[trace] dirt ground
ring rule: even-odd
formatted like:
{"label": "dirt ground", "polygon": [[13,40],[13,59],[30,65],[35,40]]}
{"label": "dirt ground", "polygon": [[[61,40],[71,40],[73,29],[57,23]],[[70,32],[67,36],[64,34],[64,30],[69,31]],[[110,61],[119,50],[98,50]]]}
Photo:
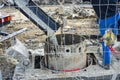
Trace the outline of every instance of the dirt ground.
{"label": "dirt ground", "polygon": [[6,27],[2,29],[9,33],[12,33],[19,30],[23,28],[27,28],[28,30],[27,31],[16,36],[16,38],[17,38],[21,41],[27,44],[28,44],[29,48],[30,46],[28,43],[32,43],[34,45],[31,45],[31,47],[35,47],[36,44],[36,47],[39,42],[44,42],[46,38],[46,35],[44,35],[43,31],[42,31],[30,21],[28,20],[30,19],[28,19],[22,14],[17,10],[13,8],[12,7],[12,12],[11,9],[7,8],[3,9],[1,11],[2,14],[7,15],[11,15],[12,16],[12,20],[10,25],[4,26]]}
{"label": "dirt ground", "polygon": [[[16,36],[15,37],[19,39],[21,42],[25,43],[25,46],[30,49],[36,49],[39,45],[40,42],[44,42],[46,37],[46,35],[44,35],[44,33],[36,26],[31,22],[24,16],[18,11],[13,8],[13,10],[6,8],[8,9],[4,9],[0,10],[2,14],[7,15],[12,15],[12,19],[11,24],[8,25],[3,27],[3,28],[0,29],[0,30],[10,33],[12,33],[19,30],[23,28],[27,28],[28,29],[27,31],[20,34]],[[7,60],[5,54],[5,50],[9,47],[11,46],[11,39],[9,39],[5,41],[0,43],[0,69],[3,75],[1,76],[5,79],[2,80],[12,80],[8,78],[10,77],[10,75],[11,77],[14,70],[15,65],[12,64],[7,62]]]}

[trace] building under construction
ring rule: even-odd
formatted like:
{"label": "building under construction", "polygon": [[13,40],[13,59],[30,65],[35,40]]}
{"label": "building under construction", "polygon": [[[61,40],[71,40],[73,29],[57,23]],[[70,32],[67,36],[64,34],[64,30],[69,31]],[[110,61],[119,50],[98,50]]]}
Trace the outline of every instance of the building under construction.
{"label": "building under construction", "polygon": [[[108,31],[108,35],[110,32],[110,39],[108,39],[108,36],[101,36],[100,33],[98,21],[98,18],[93,8],[92,4],[88,1],[83,2],[82,0],[1,0],[0,3],[0,80],[120,80],[120,61],[119,63],[120,55],[119,53],[120,49],[119,42],[116,40],[120,37],[115,36],[113,40],[113,32]],[[110,56],[111,60],[110,59],[111,63],[108,69],[101,65],[103,61],[103,53],[102,48],[101,41],[104,41],[113,46],[109,46],[111,52]],[[115,42],[115,45],[112,43]]]}

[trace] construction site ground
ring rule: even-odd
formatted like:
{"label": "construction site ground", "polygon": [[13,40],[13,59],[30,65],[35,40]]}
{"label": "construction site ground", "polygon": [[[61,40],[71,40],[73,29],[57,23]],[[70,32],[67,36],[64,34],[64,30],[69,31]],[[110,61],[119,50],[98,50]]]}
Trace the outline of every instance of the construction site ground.
{"label": "construction site ground", "polygon": [[[9,33],[12,33],[19,30],[23,28],[27,28],[29,29],[25,32],[16,36],[16,38],[17,38],[22,42],[23,42],[28,49],[37,49],[39,47],[39,43],[44,43],[46,38],[48,37],[37,27],[23,15],[17,10],[14,8],[5,8],[0,10],[1,14],[7,15],[11,15],[12,17],[12,19],[11,24],[10,24],[6,26],[2,26],[4,27],[0,29],[3,30]],[[1,42],[0,45],[0,70],[2,70],[3,76],[3,77],[7,77],[12,74],[9,73],[12,73],[14,71],[14,67],[15,67],[13,64],[9,63],[7,63],[7,60],[5,56],[4,57],[5,53],[4,55],[6,49],[9,47],[10,47],[11,43],[10,45],[10,39],[8,40],[4,41],[6,42]],[[88,35],[93,34],[93,35],[95,34],[99,35],[99,31],[98,28],[95,28],[92,32],[92,27],[91,29],[87,27],[81,27],[83,26],[79,27],[80,28],[75,30],[78,30],[74,32],[79,32],[75,34],[80,34],[81,36],[80,32],[78,31],[84,31],[82,32],[81,33],[90,34]],[[60,32],[61,31],[57,32],[60,33]]]}

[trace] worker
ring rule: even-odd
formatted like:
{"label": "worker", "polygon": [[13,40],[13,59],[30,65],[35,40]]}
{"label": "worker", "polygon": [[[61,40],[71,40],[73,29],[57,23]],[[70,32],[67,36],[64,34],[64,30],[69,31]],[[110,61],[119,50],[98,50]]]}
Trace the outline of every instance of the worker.
{"label": "worker", "polygon": [[[111,29],[113,33],[113,34],[117,36],[118,32],[118,20],[120,19],[120,15],[118,11],[118,6],[117,2],[118,4],[120,0],[83,0],[83,2],[86,1],[90,1],[95,11],[98,18],[98,21],[100,33],[101,36],[104,36],[107,30]],[[111,54],[108,44],[107,46],[103,40],[102,42],[102,47],[103,53],[102,58],[103,56],[103,61],[101,65],[106,69],[110,69],[111,60],[110,56],[110,52]]]}

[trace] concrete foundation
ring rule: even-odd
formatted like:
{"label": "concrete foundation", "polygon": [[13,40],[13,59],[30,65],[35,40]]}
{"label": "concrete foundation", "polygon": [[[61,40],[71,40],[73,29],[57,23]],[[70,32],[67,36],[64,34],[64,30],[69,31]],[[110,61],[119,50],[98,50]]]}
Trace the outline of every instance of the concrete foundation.
{"label": "concrete foundation", "polygon": [[77,68],[81,68],[79,69],[86,67],[86,54],[84,52],[84,48],[79,45],[82,45],[82,37],[78,35],[72,34],[64,34],[62,35],[56,35],[56,36],[58,40],[59,45],[56,53],[54,50],[55,50],[54,47],[51,42],[48,44],[46,44],[45,51],[49,52],[47,54],[46,52],[46,56],[45,60],[46,59],[45,63],[48,68],[54,70],[72,70]]}

